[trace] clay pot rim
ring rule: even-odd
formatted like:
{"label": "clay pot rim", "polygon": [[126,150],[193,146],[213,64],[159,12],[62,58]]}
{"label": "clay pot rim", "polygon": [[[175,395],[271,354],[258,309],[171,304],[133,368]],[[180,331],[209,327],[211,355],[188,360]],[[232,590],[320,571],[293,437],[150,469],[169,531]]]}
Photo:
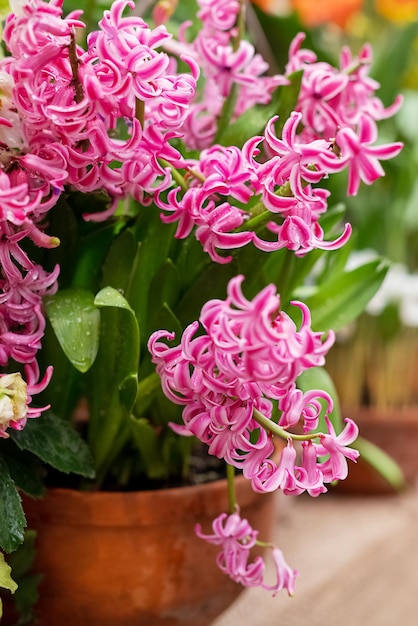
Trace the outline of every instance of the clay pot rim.
{"label": "clay pot rim", "polygon": [[[147,526],[167,522],[167,514],[172,521],[189,517],[192,521],[197,514],[213,517],[228,509],[227,486],[227,479],[220,479],[198,485],[139,491],[85,491],[63,488],[54,488],[48,489],[45,497],[35,501],[31,498],[24,497],[24,511],[32,512],[38,519],[48,517],[49,523],[79,526],[85,526],[87,520],[94,516],[98,526],[117,526],[121,527],[142,525]],[[249,506],[257,495],[252,489],[249,480],[240,475],[235,478],[235,487],[237,498],[242,508]],[[125,512],[122,516],[117,512],[121,509]]]}
{"label": "clay pot rim", "polygon": [[347,405],[343,405],[341,412],[343,416],[351,418],[355,421],[367,420],[379,424],[385,423],[389,424],[391,423],[395,425],[400,422],[414,424],[418,425],[418,405],[410,405],[395,407],[395,406],[380,408],[376,406],[368,405],[353,406]]}
{"label": "clay pot rim", "polygon": [[[37,500],[24,496],[24,510],[38,519],[48,519],[48,523],[70,525],[82,527],[86,525],[85,520],[95,518],[97,526],[107,527],[147,526],[166,523],[168,514],[171,521],[188,519],[193,520],[198,516],[212,518],[229,509],[227,484],[227,479],[223,478],[200,484],[152,490],[124,491],[85,491],[60,487],[47,489],[46,496]],[[236,497],[241,509],[251,506],[254,500],[261,495],[252,489],[251,481],[239,473],[234,479]],[[278,441],[272,458],[278,463],[283,445]],[[118,513],[122,510],[123,514]]]}

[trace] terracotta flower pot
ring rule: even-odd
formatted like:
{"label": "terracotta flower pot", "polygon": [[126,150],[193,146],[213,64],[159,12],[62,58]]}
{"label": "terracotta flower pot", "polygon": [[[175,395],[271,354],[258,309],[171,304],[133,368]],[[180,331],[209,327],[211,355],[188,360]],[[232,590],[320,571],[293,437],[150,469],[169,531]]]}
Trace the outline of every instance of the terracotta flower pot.
{"label": "terracotta flower pot", "polygon": [[[418,405],[396,409],[380,409],[368,407],[358,407],[354,409],[344,409],[342,414],[353,418],[358,424],[361,436],[378,446],[387,453],[398,463],[404,474],[406,485],[412,485],[418,480]],[[347,492],[359,494],[378,494],[393,493],[394,489],[382,476],[360,457],[356,464],[351,464],[347,479],[339,483],[335,489],[339,492]]]}
{"label": "terracotta flower pot", "polygon": [[[216,548],[194,535],[194,524],[200,521],[205,531],[210,531],[212,519],[227,508],[226,481],[222,480],[203,485],[155,491],[133,492],[98,492],[90,493],[61,489],[51,490],[44,499],[37,501],[26,499],[25,506],[29,527],[38,530],[36,570],[45,574],[40,587],[40,600],[35,611],[41,626],[158,626],[203,626],[208,624],[238,596],[242,588],[219,571],[215,564]],[[274,494],[256,495],[246,480],[239,476],[236,480],[237,497],[243,514],[260,532],[260,538],[270,539],[274,515]]]}

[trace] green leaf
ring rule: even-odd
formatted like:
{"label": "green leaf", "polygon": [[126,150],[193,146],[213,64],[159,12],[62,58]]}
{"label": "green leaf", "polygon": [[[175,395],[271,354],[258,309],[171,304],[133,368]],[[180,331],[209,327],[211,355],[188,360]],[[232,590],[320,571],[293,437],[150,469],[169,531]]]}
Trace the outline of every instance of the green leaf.
{"label": "green leaf", "polygon": [[129,411],[133,408],[137,396],[138,388],[138,378],[136,373],[132,373],[126,376],[119,386],[119,398],[122,405]]}
{"label": "green leaf", "polygon": [[165,329],[171,332],[175,333],[176,340],[179,342],[183,331],[182,325],[171,309],[166,302],[161,307],[156,313],[154,319],[154,323],[155,329]]}
{"label": "green leaf", "polygon": [[237,118],[237,120],[227,126],[223,131],[219,139],[218,143],[225,146],[236,145],[241,146],[251,137],[262,134],[269,119],[277,113],[278,106],[279,90],[277,90],[270,103],[263,106],[253,106]]}
{"label": "green leaf", "polygon": [[12,579],[11,574],[11,567],[6,562],[4,558],[4,554],[0,552],[0,587],[10,590],[13,594],[16,590],[17,586],[16,582]]}
{"label": "green leaf", "polygon": [[380,37],[380,48],[377,44],[374,51],[374,61],[371,73],[373,77],[380,83],[380,88],[377,95],[383,102],[387,106],[391,104],[401,88],[405,72],[409,64],[414,57],[415,51],[414,47],[418,33],[418,23],[416,20],[403,27],[390,25],[385,37]]}
{"label": "green leaf", "polygon": [[279,87],[274,93],[270,102],[265,105],[254,106],[246,111],[224,129],[219,139],[219,144],[226,146],[233,145],[242,146],[249,139],[257,135],[262,135],[268,121],[275,115],[279,115],[279,119],[275,124],[276,133],[280,136],[281,131],[290,113],[295,107],[300,89],[303,71],[298,71],[288,77],[289,81],[289,85]]}
{"label": "green leaf", "polygon": [[296,71],[288,76],[289,84],[281,88],[281,95],[277,112],[279,118],[275,124],[275,131],[277,136],[281,138],[281,133],[284,125],[288,119],[291,113],[295,108],[298,100],[303,74],[303,70]]}
{"label": "green leaf", "polygon": [[33,624],[33,613],[34,607],[39,597],[38,586],[43,577],[43,574],[35,574],[31,571],[36,555],[36,549],[35,545],[36,537],[36,530],[26,530],[23,544],[11,555],[8,560],[17,583],[18,587],[14,597],[15,608],[19,614],[19,618],[18,625]]}
{"label": "green leaf", "polygon": [[178,306],[176,306],[174,312],[183,325],[198,319],[203,304],[208,300],[214,298],[225,298],[227,285],[229,281],[237,273],[236,263],[233,261],[224,265],[210,265],[206,270],[202,272],[182,298]]}
{"label": "green leaf", "polygon": [[312,318],[312,327],[319,330],[326,331],[330,329],[337,330],[341,329],[358,316],[364,309],[381,285],[389,267],[388,261],[377,259],[351,271],[342,273],[319,285],[308,295],[302,289],[297,291],[293,296],[301,297],[310,309]]}
{"label": "green leaf", "polygon": [[47,314],[59,342],[66,356],[76,369],[84,373],[91,367],[97,354],[99,342],[100,314],[94,304],[93,294],[88,291],[79,289],[64,289],[45,299],[45,306]]}
{"label": "green leaf", "polygon": [[138,252],[138,243],[132,231],[128,229],[120,234],[115,240],[111,246],[108,253],[103,266],[102,277],[102,284],[113,288],[119,290],[123,293],[127,290],[132,269],[135,263],[135,259]]}
{"label": "green leaf", "polygon": [[161,309],[165,305],[171,308],[175,305],[181,292],[179,272],[171,259],[166,259],[162,265],[158,270],[151,281],[148,302],[147,335],[160,327],[155,319],[156,315]]}
{"label": "green leaf", "polygon": [[144,415],[153,399],[157,391],[161,390],[161,380],[158,374],[154,371],[139,381],[137,392],[137,397],[134,410],[135,415],[138,416]]}
{"label": "green leaf", "polygon": [[36,555],[35,540],[36,542],[36,531],[32,529],[26,529],[23,543],[8,557],[8,562],[13,572],[14,577],[18,583],[20,578],[31,571]]}
{"label": "green leaf", "polygon": [[156,479],[163,478],[168,474],[162,457],[160,448],[161,440],[160,436],[154,427],[150,424],[148,420],[144,418],[137,419],[132,417],[130,424],[133,437],[135,443],[141,453],[141,457],[145,463],[147,476],[152,479]]}
{"label": "green leaf", "polygon": [[37,419],[29,420],[22,431],[15,431],[10,435],[20,449],[29,451],[37,456],[43,461],[60,471],[66,473],[75,473],[90,478],[94,478],[94,467],[90,451],[86,443],[70,424],[54,415],[50,410]]}
{"label": "green leaf", "polygon": [[96,295],[95,304],[101,308],[101,331],[99,351],[92,372],[92,383],[89,388],[91,412],[89,426],[89,441],[95,461],[96,468],[102,480],[105,465],[109,464],[111,458],[116,451],[116,440],[122,445],[124,439],[122,430],[136,397],[140,347],[140,337],[138,321],[132,308],[124,296],[113,287],[105,287]]}
{"label": "green leaf", "polygon": [[34,610],[39,597],[39,585],[43,578],[43,574],[27,574],[19,580],[18,587],[14,598],[14,602],[16,609],[19,613],[20,617],[17,626],[31,626],[34,622]]}
{"label": "green leaf", "polygon": [[362,437],[358,437],[353,445],[360,453],[360,457],[364,460],[386,480],[395,490],[400,491],[406,487],[406,481],[402,470],[395,460],[379,447]]}
{"label": "green leaf", "polygon": [[133,310],[124,296],[116,289],[110,286],[108,286],[99,291],[94,300],[94,305],[98,307],[114,307],[124,309],[134,314]]}
{"label": "green leaf", "polygon": [[[297,387],[305,393],[308,391],[316,389],[323,390],[329,394],[333,401],[333,410],[328,416],[337,433],[341,432],[343,425],[337,391],[331,378],[327,371],[322,367],[313,367],[303,372],[297,379]],[[324,416],[327,405],[324,401],[320,400],[323,410],[319,420],[317,432],[327,432]]]}
{"label": "green leaf", "polygon": [[135,228],[135,237],[139,242],[138,249],[129,279],[129,284],[125,293],[127,299],[135,312],[142,335],[141,340],[145,343],[147,338],[146,331],[149,318],[149,300],[151,293],[151,283],[155,275],[170,256],[170,249],[178,243],[174,238],[175,225],[167,225],[162,222],[160,216],[160,210],[152,204],[148,207],[141,207],[141,213]]}
{"label": "green leaf", "polygon": [[0,547],[7,552],[11,552],[17,548],[24,540],[24,530],[26,522],[22,507],[21,500],[15,484],[11,477],[7,466],[2,457],[0,457]]}
{"label": "green leaf", "polygon": [[34,497],[39,497],[43,495],[45,491],[43,476],[45,471],[41,464],[40,460],[32,454],[28,452],[19,449],[11,438],[7,442],[9,448],[4,453],[3,458],[8,467],[11,476],[19,489],[25,493]]}

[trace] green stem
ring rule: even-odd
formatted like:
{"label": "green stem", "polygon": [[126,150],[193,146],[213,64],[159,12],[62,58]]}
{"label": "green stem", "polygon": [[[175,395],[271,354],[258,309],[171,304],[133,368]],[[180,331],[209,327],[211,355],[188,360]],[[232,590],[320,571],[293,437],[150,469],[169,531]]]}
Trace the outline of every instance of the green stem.
{"label": "green stem", "polygon": [[155,372],[153,372],[139,382],[138,385],[137,397],[133,411],[134,415],[141,418],[145,414],[154,396],[155,391],[161,388],[161,380],[159,375]]}
{"label": "green stem", "polygon": [[91,32],[94,28],[93,16],[96,4],[96,0],[86,0],[85,4],[83,8],[83,20],[86,25],[86,29],[84,31],[84,38],[86,41],[87,33]]}
{"label": "green stem", "polygon": [[224,132],[229,125],[235,109],[235,106],[238,93],[237,92],[237,84],[233,83],[230,90],[228,95],[225,100],[222,107],[221,113],[219,117],[217,131],[214,140],[214,144],[219,143]]}
{"label": "green stem", "polygon": [[[262,228],[270,221],[274,221],[281,218],[280,214],[276,214],[266,209],[264,204],[261,202],[257,202],[249,211],[251,218],[243,224],[243,225],[236,229],[236,232],[252,230],[253,232],[257,232]],[[290,186],[290,182],[286,182],[276,190],[275,195],[282,197],[293,197],[293,193]]]}
{"label": "green stem", "polygon": [[135,100],[135,115],[136,119],[140,122],[142,129],[144,128],[145,118],[145,102],[137,98]]}
{"label": "green stem", "polygon": [[185,179],[170,163],[165,160],[160,158],[159,162],[162,167],[168,167],[171,169],[171,173],[174,180],[175,181],[176,181],[183,191],[187,191],[188,190],[188,186]]}
{"label": "green stem", "polygon": [[235,486],[234,480],[235,476],[235,469],[232,465],[226,464],[226,472],[228,488],[228,501],[230,514],[233,514],[235,512],[237,503],[236,501]]}
{"label": "green stem", "polygon": [[274,221],[278,218],[282,219],[280,215],[273,213],[265,208],[262,203],[257,203],[251,210],[251,215],[250,219],[244,222],[240,227],[236,228],[234,232],[251,231],[256,233],[263,229],[268,222]]}
{"label": "green stem", "polygon": [[236,51],[238,50],[240,43],[244,35],[246,26],[245,14],[246,12],[246,4],[247,0],[240,0],[240,9],[237,18],[237,34],[232,43],[233,50]]}
{"label": "green stem", "polygon": [[77,55],[77,49],[75,35],[73,32],[70,39],[69,52],[69,57],[72,75],[72,84],[74,88],[74,94],[75,102],[78,103],[82,102],[84,98],[84,94],[82,85],[79,79],[78,73],[79,61]]}
{"label": "green stem", "polygon": [[[238,87],[236,83],[233,83],[229,92],[224,102],[218,122],[218,126],[214,141],[214,143],[218,143],[229,124],[234,112],[238,93]],[[240,9],[237,17],[237,21],[236,25],[237,29],[237,33],[232,42],[232,48],[235,53],[238,50],[245,31],[245,10],[246,0],[240,0]]]}
{"label": "green stem", "polygon": [[291,439],[294,440],[305,441],[314,439],[319,437],[319,433],[300,434],[300,435],[288,432],[288,431],[260,413],[257,409],[253,409],[253,417],[256,422],[265,429],[282,438],[287,440]]}

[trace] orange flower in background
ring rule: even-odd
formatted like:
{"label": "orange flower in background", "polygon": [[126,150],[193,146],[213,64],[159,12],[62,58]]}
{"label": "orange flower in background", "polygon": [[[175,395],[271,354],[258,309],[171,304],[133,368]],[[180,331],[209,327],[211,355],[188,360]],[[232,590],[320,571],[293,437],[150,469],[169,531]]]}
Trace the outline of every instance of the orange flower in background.
{"label": "orange flower in background", "polygon": [[[347,22],[351,16],[361,9],[364,0],[339,0],[335,1],[331,0],[253,0],[254,4],[260,7],[265,12],[278,15],[283,14],[287,14],[292,10],[298,11],[301,22],[308,27],[314,27],[326,22],[332,22],[344,28]],[[391,0],[394,5],[396,0]],[[414,2],[415,6],[418,3]]]}
{"label": "orange flower in background", "polygon": [[418,18],[418,0],[376,0],[375,4],[377,12],[387,19],[394,22],[407,22],[416,21]]}
{"label": "orange flower in background", "polygon": [[[326,22],[332,22],[344,28],[351,17],[362,8],[363,0],[339,0],[335,1],[329,0],[291,0],[290,4],[298,13],[302,23],[308,27],[314,27]],[[393,4],[397,1],[393,0]]]}

